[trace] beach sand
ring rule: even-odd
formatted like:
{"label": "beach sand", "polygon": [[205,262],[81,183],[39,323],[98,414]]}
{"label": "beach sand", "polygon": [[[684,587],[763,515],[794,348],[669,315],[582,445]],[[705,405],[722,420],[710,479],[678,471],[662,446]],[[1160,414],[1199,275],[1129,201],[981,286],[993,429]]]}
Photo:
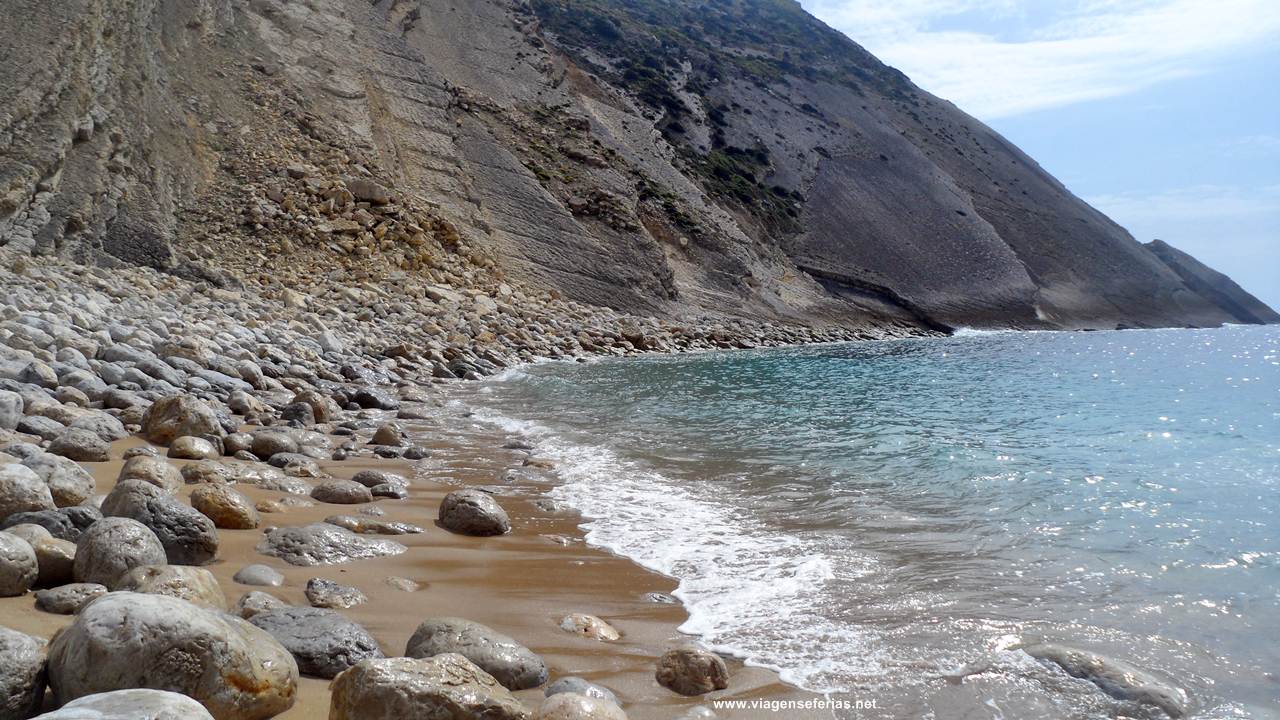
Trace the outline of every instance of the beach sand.
{"label": "beach sand", "polygon": [[[443,409],[436,420],[400,422],[417,443],[432,449],[432,457],[422,461],[385,460],[362,453],[345,461],[320,463],[334,477],[348,478],[363,469],[374,468],[400,473],[413,480],[408,500],[378,500],[387,520],[407,522],[426,528],[424,533],[394,537],[410,549],[401,555],[333,566],[295,567],[255,552],[263,530],[220,530],[220,559],[207,567],[218,579],[231,605],[247,590],[265,590],[292,604],[307,605],[303,590],[309,578],[322,577],[360,588],[370,601],[340,612],[366,627],[389,656],[399,655],[420,621],[431,616],[457,616],[481,622],[522,642],[545,659],[552,680],[574,674],[614,690],[632,720],[670,720],[711,699],[760,700],[804,700],[819,697],[783,684],[774,672],[730,660],[730,688],[701,698],[684,698],[658,685],[654,679],[655,660],[665,648],[689,638],[676,630],[687,616],[681,605],[648,601],[646,592],[672,592],[675,581],[582,542],[578,515],[536,502],[552,481],[553,468],[544,468],[525,451],[501,449],[510,438]],[[461,486],[487,486],[512,518],[513,532],[499,538],[457,536],[435,525],[437,507],[444,494]],[[32,594],[0,600],[0,623],[46,639],[73,618],[36,611]],[[289,720],[328,717],[329,681],[303,677],[296,706],[279,717]],[[262,515],[263,528],[301,525],[339,514],[359,515],[363,506],[316,504],[312,507]],[[620,641],[604,642],[569,634],[559,628],[560,619],[573,611],[600,616],[622,633]],[[231,578],[242,566],[258,562],[278,569],[287,580],[281,588],[252,588],[236,584]],[[830,711],[718,709],[718,718],[832,717]],[[122,462],[85,463],[98,480],[98,493],[109,493]],[[412,594],[392,587],[384,581],[391,576],[409,578],[423,587]],[[536,709],[544,692],[540,687],[516,693],[529,708]],[[255,501],[284,497],[282,493],[235,486]],[[113,458],[142,441],[131,437],[113,445]],[[503,482],[504,472],[514,469],[514,480]],[[188,485],[179,494],[185,501],[194,486]]]}

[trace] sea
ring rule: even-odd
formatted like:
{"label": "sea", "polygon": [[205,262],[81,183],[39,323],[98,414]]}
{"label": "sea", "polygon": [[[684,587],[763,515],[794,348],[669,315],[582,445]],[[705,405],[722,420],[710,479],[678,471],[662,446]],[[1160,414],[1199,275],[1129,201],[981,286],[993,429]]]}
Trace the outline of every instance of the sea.
{"label": "sea", "polygon": [[843,718],[1164,718],[1166,712],[1032,656],[1025,649],[1050,642],[1124,662],[1185,694],[1186,718],[1280,718],[1280,327],[1227,326],[1219,329],[1094,332],[960,332],[948,337],[534,364],[477,384],[462,398],[477,420],[523,435],[559,468],[552,498],[581,512],[587,541],[677,579],[690,619],[680,628],[712,649],[779,672],[785,681],[862,707],[816,715]]}

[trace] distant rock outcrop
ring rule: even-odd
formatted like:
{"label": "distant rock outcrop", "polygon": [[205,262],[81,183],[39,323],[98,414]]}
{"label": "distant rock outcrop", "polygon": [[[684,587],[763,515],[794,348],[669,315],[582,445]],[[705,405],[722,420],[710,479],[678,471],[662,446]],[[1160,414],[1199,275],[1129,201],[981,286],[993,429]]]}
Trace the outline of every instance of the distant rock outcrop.
{"label": "distant rock outcrop", "polygon": [[1153,253],[1182,279],[1189,288],[1232,315],[1237,323],[1254,324],[1265,324],[1280,323],[1280,314],[1246,291],[1226,275],[1210,268],[1193,257],[1161,240],[1156,239],[1145,245]]}

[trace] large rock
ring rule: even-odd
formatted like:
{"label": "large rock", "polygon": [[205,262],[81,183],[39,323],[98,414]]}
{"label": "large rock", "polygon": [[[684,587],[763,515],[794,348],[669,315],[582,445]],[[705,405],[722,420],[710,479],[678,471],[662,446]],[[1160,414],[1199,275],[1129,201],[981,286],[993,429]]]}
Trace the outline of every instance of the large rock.
{"label": "large rock", "polygon": [[495,678],[508,689],[519,690],[542,685],[547,679],[547,667],[539,656],[513,639],[479,623],[455,617],[429,618],[420,624],[407,643],[405,655],[414,658],[425,658],[447,653],[459,653]]}
{"label": "large rock", "polygon": [[138,521],[123,517],[106,517],[92,525],[82,535],[78,542],[73,574],[76,582],[101,584],[110,588],[129,571],[136,567],[166,564],[165,550],[153,531]]}
{"label": "large rock", "polygon": [[242,568],[233,576],[233,580],[240,584],[251,586],[279,587],[284,584],[285,577],[273,568],[262,564],[252,564]]}
{"label": "large rock", "polygon": [[43,700],[46,682],[46,645],[44,641],[4,627],[0,627],[0,720],[24,720],[39,711]]}
{"label": "large rock", "polygon": [[102,514],[97,508],[85,506],[72,506],[54,510],[14,513],[0,523],[0,529],[22,524],[34,524],[45,528],[53,537],[76,542],[85,529],[101,518]]}
{"label": "large rock", "polygon": [[367,659],[385,657],[379,644],[363,627],[332,610],[303,607],[287,607],[253,614],[249,619],[251,623],[267,632],[292,653],[302,674],[324,678],[332,678],[355,664]]}
{"label": "large rock", "polygon": [[25,404],[20,394],[6,390],[0,390],[0,429],[7,430],[12,430],[16,429],[23,416]]}
{"label": "large rock", "polygon": [[72,459],[50,453],[39,453],[23,459],[22,464],[29,468],[44,481],[48,487],[54,502],[58,507],[68,507],[77,505],[92,495],[96,489],[96,482],[93,476]]}
{"label": "large rock", "polygon": [[402,535],[423,533],[424,529],[412,524],[394,521],[386,521],[368,517],[358,517],[350,515],[335,515],[325,518],[324,522],[338,526],[359,534]]}
{"label": "large rock", "polygon": [[1088,680],[1113,697],[1122,700],[1155,706],[1173,718],[1185,717],[1189,708],[1189,700],[1186,691],[1150,673],[1123,661],[1086,650],[1053,644],[1038,644],[1022,648],[1025,653],[1039,660],[1054,663],[1071,676]]}
{"label": "large rock", "polygon": [[311,497],[318,501],[333,504],[362,504],[372,502],[373,498],[370,489],[356,482],[348,480],[330,480],[315,487],[311,492]]}
{"label": "large rock", "polygon": [[48,613],[68,615],[77,613],[85,605],[89,602],[108,593],[108,587],[95,583],[71,583],[57,587],[36,591],[36,608]]}
{"label": "large rock", "polygon": [[52,510],[56,507],[48,486],[34,471],[24,465],[17,463],[8,463],[0,467],[0,520],[4,520],[14,513]]}
{"label": "large rock", "polygon": [[448,493],[439,507],[438,520],[444,528],[459,534],[478,536],[488,536],[501,535],[510,531],[511,527],[507,514],[489,494],[476,489],[464,489]]}
{"label": "large rock", "polygon": [[266,538],[256,548],[259,553],[279,558],[293,565],[304,566],[339,564],[359,559],[396,555],[404,552],[408,549],[402,544],[390,540],[365,538],[338,527],[321,523],[301,527],[281,528],[267,533]]}
{"label": "large rock", "polygon": [[290,404],[304,403],[310,406],[312,410],[312,415],[315,423],[328,423],[334,421],[339,415],[341,411],[336,402],[329,397],[313,390],[306,390],[296,393]]}
{"label": "large rock", "polygon": [[39,567],[36,552],[27,541],[16,535],[6,532],[0,532],[0,597],[9,597],[23,595],[35,585],[39,575]]}
{"label": "large rock", "polygon": [[103,440],[108,443],[128,437],[129,433],[119,419],[99,410],[91,410],[85,412],[70,423],[68,428],[86,430],[92,432]]}
{"label": "large rock", "polygon": [[163,545],[169,563],[185,565],[202,565],[213,561],[217,555],[219,540],[213,521],[195,509],[178,501],[153,485],[139,480],[129,480],[118,484],[103,502],[102,510],[105,516],[132,518],[150,528]]}
{"label": "large rock", "polygon": [[332,693],[329,720],[403,720],[407,718],[437,718],[452,720],[483,718],[487,720],[529,720],[529,713],[514,696],[492,677],[460,655],[446,654],[427,659],[394,658],[362,661],[336,678],[331,686]]}
{"label": "large rock", "polygon": [[407,488],[410,485],[408,479],[398,474],[376,469],[366,469],[357,473],[352,477],[352,481],[359,483],[367,487],[372,488],[386,484],[400,485]]}
{"label": "large rock", "polygon": [[174,597],[211,609],[226,612],[228,608],[227,600],[217,580],[211,572],[202,568],[172,565],[159,566],[141,566],[128,571],[115,585],[117,590]]}
{"label": "large rock", "polygon": [[61,709],[38,716],[32,720],[215,720],[198,701],[179,693],[147,689],[126,689],[85,696],[64,705]]}
{"label": "large rock", "polygon": [[258,614],[272,611],[288,607],[287,603],[265,592],[257,591],[250,591],[241,596],[237,601],[233,611],[237,616],[247,620]]}
{"label": "large rock", "polygon": [[272,430],[265,430],[252,433],[252,443],[250,449],[253,454],[264,460],[281,453],[290,454],[299,452],[299,446],[295,438],[287,432]]}
{"label": "large rock", "polygon": [[192,507],[206,516],[219,528],[232,529],[253,529],[259,526],[260,518],[251,500],[228,486],[215,484],[204,484],[194,489],[190,497]]}
{"label": "large rock", "polygon": [[221,455],[211,442],[203,438],[190,436],[182,436],[177,438],[170,444],[167,457],[178,459],[203,460],[214,459]]}
{"label": "large rock", "polygon": [[627,720],[626,714],[615,704],[603,699],[572,693],[558,693],[546,699],[535,714],[533,720]]}
{"label": "large rock", "polygon": [[158,445],[167,446],[177,437],[211,435],[220,437],[225,434],[216,414],[207,404],[195,397],[186,395],[179,395],[159,399],[152,404],[143,416],[142,431],[147,440]]}
{"label": "large rock", "polygon": [[718,655],[698,647],[680,647],[668,650],[659,659],[655,676],[659,684],[677,693],[688,696],[699,695],[728,687],[728,670],[724,662]]}
{"label": "large rock", "polygon": [[80,462],[104,462],[110,459],[110,445],[94,432],[82,429],[69,428],[52,441],[48,448],[48,452]]}
{"label": "large rock", "polygon": [[165,596],[118,592],[103,597],[86,606],[71,625],[53,639],[49,652],[49,685],[59,703],[97,693],[130,688],[148,688],[182,693],[200,702],[216,720],[259,720],[283,713],[293,705],[297,690],[298,669],[290,653],[268,634],[237,617],[206,610],[180,599]]}
{"label": "large rock", "polygon": [[307,583],[304,593],[309,603],[315,608],[344,609],[365,603],[368,599],[363,592],[353,586],[343,585],[332,580],[324,578],[311,578]]}
{"label": "large rock", "polygon": [[173,495],[184,483],[180,470],[162,458],[146,455],[136,455],[126,460],[117,478],[117,482],[128,480],[141,480],[160,488]]}
{"label": "large rock", "polygon": [[576,676],[567,676],[557,680],[546,687],[544,693],[548,697],[562,693],[572,693],[602,699],[620,706],[617,698],[613,692],[609,689]]}
{"label": "large rock", "polygon": [[74,559],[77,548],[76,544],[70,541],[55,538],[49,537],[36,539],[30,543],[36,555],[39,573],[36,585],[40,587],[53,587],[72,582],[74,575]]}

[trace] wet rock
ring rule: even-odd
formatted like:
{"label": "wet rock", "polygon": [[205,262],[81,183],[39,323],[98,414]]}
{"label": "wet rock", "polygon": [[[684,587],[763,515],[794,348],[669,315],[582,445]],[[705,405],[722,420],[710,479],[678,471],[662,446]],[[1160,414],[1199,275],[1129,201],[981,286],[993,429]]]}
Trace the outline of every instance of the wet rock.
{"label": "wet rock", "polygon": [[416,592],[422,589],[422,584],[407,578],[396,576],[389,576],[382,581],[390,587],[403,592]]}
{"label": "wet rock", "polygon": [[403,658],[364,660],[340,675],[333,683],[329,720],[401,720],[405,718],[484,718],[488,720],[529,720],[529,713],[514,696],[492,677],[460,655],[444,654],[426,660]]}
{"label": "wet rock", "polygon": [[267,633],[236,617],[207,610],[182,600],[165,596],[118,592],[102,597],[85,607],[72,623],[52,640],[49,651],[49,684],[57,701],[64,702],[91,694],[130,688],[166,688],[194,698],[219,720],[256,720],[280,714],[293,705],[297,690],[297,667],[291,655]]}
{"label": "wet rock", "polygon": [[234,575],[233,580],[243,585],[254,586],[277,587],[282,586],[285,580],[284,576],[273,568],[262,564],[252,564],[242,568]]}
{"label": "wet rock", "polygon": [[330,398],[315,391],[300,391],[293,397],[291,404],[305,403],[311,407],[313,419],[313,423],[329,423],[337,419],[341,413],[341,408]]}
{"label": "wet rock", "polygon": [[277,454],[289,454],[298,453],[299,445],[292,435],[286,432],[274,431],[259,431],[252,434],[252,443],[250,449],[253,454],[262,459],[266,460]]}
{"label": "wet rock", "polygon": [[353,481],[370,488],[385,484],[401,485],[408,488],[409,483],[408,479],[398,474],[380,470],[368,469],[356,473],[352,478]]}
{"label": "wet rock", "polygon": [[55,504],[48,487],[34,471],[24,465],[16,463],[11,463],[0,466],[0,521],[16,513],[30,512],[55,509]]}
{"label": "wet rock", "polygon": [[202,568],[171,565],[161,566],[144,566],[135,568],[126,573],[115,585],[116,590],[175,597],[200,606],[224,612],[228,610],[226,598],[218,582],[211,572]]}
{"label": "wet rock", "polygon": [[1118,699],[1157,707],[1173,718],[1182,718],[1188,713],[1189,701],[1186,691],[1143,670],[1123,661],[1086,650],[1053,644],[1038,644],[1023,648],[1024,652],[1037,659],[1055,664],[1071,676],[1088,680],[1098,686],[1101,690]]}
{"label": "wet rock", "polygon": [[35,585],[39,574],[39,566],[35,551],[26,540],[7,532],[0,532],[0,597],[9,597],[23,595]]}
{"label": "wet rock", "polygon": [[251,451],[253,439],[253,434],[236,432],[226,435],[223,439],[223,450],[226,455],[234,455],[241,451]]}
{"label": "wet rock", "polygon": [[307,403],[301,402],[297,402],[286,405],[281,411],[280,417],[283,422],[299,427],[310,427],[316,423],[313,407]]}
{"label": "wet rock", "polygon": [[237,616],[247,620],[258,614],[289,607],[287,603],[267,593],[259,591],[250,591],[241,596],[235,605],[234,612]]}
{"label": "wet rock", "polygon": [[370,387],[361,387],[356,390],[352,397],[353,402],[363,409],[397,410],[399,406],[399,401],[381,389]]}
{"label": "wet rock", "polygon": [[250,499],[226,485],[205,484],[193,489],[190,498],[192,507],[210,519],[216,527],[228,529],[253,529],[259,526],[260,518]]}
{"label": "wet rock", "polygon": [[122,517],[106,517],[89,527],[78,541],[73,573],[75,580],[82,583],[97,583],[111,588],[126,573],[136,567],[166,564],[165,550],[156,536],[148,527],[133,519]]}
{"label": "wet rock", "polygon": [[175,439],[182,436],[202,436],[209,435],[222,437],[225,433],[213,409],[196,397],[187,395],[179,395],[162,398],[154,402],[147,410],[142,420],[142,432],[146,439],[158,445],[167,446]]}
{"label": "wet rock", "polygon": [[405,546],[390,540],[365,538],[335,526],[321,523],[301,527],[283,528],[270,531],[262,543],[257,546],[257,551],[262,554],[277,557],[293,565],[303,566],[339,564],[359,559],[396,555],[407,551]]}
{"label": "wet rock", "polygon": [[643,595],[644,601],[660,604],[678,604],[679,600],[673,596],[666,593],[658,592],[648,592]]}
{"label": "wet rock", "polygon": [[59,710],[37,716],[34,720],[215,720],[197,700],[175,692],[147,689],[126,689],[89,695],[68,703]]}
{"label": "wet rock", "polygon": [[616,629],[605,621],[595,616],[581,613],[572,613],[561,620],[560,625],[561,629],[572,634],[579,635],[602,641],[612,641],[620,639],[620,635]]}
{"label": "wet rock", "polygon": [[459,653],[495,678],[505,687],[514,691],[542,685],[547,680],[547,667],[539,656],[513,639],[479,623],[455,617],[430,618],[420,624],[407,644],[405,655],[414,658],[425,658],[447,653]]}
{"label": "wet rock", "polygon": [[37,591],[35,605],[37,609],[54,614],[68,615],[77,613],[85,604],[107,593],[109,589],[103,585],[95,583],[71,583],[61,586]]}
{"label": "wet rock", "polygon": [[45,482],[57,507],[69,507],[79,504],[92,495],[96,488],[96,482],[92,475],[85,470],[72,459],[50,453],[39,453],[23,459],[22,464],[30,469]]}
{"label": "wet rock", "polygon": [[292,607],[260,612],[252,616],[250,622],[270,634],[292,653],[302,674],[322,678],[331,678],[365,659],[383,658],[384,654],[377,642],[363,627],[334,611],[317,608]]}
{"label": "wet rock", "polygon": [[141,480],[157,487],[172,495],[185,483],[178,468],[161,458],[145,455],[137,455],[126,460],[117,478],[117,483],[127,480]]}
{"label": "wet rock", "polygon": [[223,485],[235,482],[235,469],[221,462],[210,460],[201,460],[183,465],[180,469],[180,474],[185,484],[204,484]]}
{"label": "wet rock", "polygon": [[374,497],[393,499],[404,499],[408,497],[408,491],[403,486],[386,483],[374,487],[369,490],[370,494]]}
{"label": "wet rock", "polygon": [[46,682],[46,641],[0,626],[0,718],[19,720],[30,717],[39,711],[43,700]]}
{"label": "wet rock", "polygon": [[267,460],[270,464],[281,469],[285,475],[292,477],[319,478],[326,476],[314,459],[302,454],[292,453],[278,453]]}
{"label": "wet rock", "polygon": [[92,432],[104,441],[108,443],[128,437],[129,433],[119,419],[102,411],[92,410],[84,413],[71,422],[68,427],[72,429],[86,430]]}
{"label": "wet rock", "polygon": [[211,442],[203,438],[188,436],[177,437],[170,445],[167,455],[170,458],[180,459],[201,460],[214,459],[220,456],[219,452]]}
{"label": "wet rock", "polygon": [[620,706],[615,694],[609,689],[581,678],[573,676],[568,676],[559,679],[547,686],[543,694],[547,697],[562,693],[573,693],[589,697],[598,698]]}
{"label": "wet rock", "polygon": [[169,563],[185,565],[204,565],[216,559],[219,542],[217,531],[212,521],[195,509],[184,504],[148,483],[136,479],[119,483],[103,502],[103,512],[105,516],[131,518],[151,529],[163,546]]}
{"label": "wet rock", "polygon": [[614,703],[598,698],[572,693],[558,693],[546,699],[534,715],[534,720],[627,720],[626,714]]}
{"label": "wet rock", "polygon": [[374,501],[370,489],[358,483],[348,480],[331,480],[320,484],[311,491],[310,496],[317,501],[333,504],[361,504]]}
{"label": "wet rock", "polygon": [[74,542],[78,540],[84,529],[101,518],[101,513],[96,508],[81,506],[51,510],[17,513],[11,515],[0,524],[0,530],[22,524],[34,524],[45,528],[53,537]]}
{"label": "wet rock", "polygon": [[400,522],[385,521],[369,518],[361,518],[349,515],[336,515],[326,518],[323,522],[344,528],[358,534],[402,535],[407,534],[418,534],[425,532],[423,528],[411,524]]}
{"label": "wet rock", "polygon": [[343,585],[331,580],[323,578],[311,578],[307,583],[305,590],[305,595],[308,601],[313,607],[331,609],[345,609],[367,602],[367,597],[357,587]]}
{"label": "wet rock", "polygon": [[394,423],[389,423],[381,426],[376,430],[371,439],[370,444],[376,445],[393,446],[399,446],[403,445],[403,434],[399,426]]}
{"label": "wet rock", "polygon": [[48,452],[79,462],[104,462],[110,459],[110,450],[109,443],[90,430],[69,428],[52,441],[48,448]]}
{"label": "wet rock", "polygon": [[451,492],[443,499],[439,509],[438,519],[442,527],[456,533],[475,536],[488,536],[501,535],[510,531],[511,527],[507,514],[489,494],[474,489],[465,489]]}
{"label": "wet rock", "polygon": [[76,544],[70,541],[54,538],[52,536],[29,542],[36,555],[39,573],[36,583],[38,587],[53,587],[72,582]]}
{"label": "wet rock", "polygon": [[22,418],[25,405],[21,395],[15,392],[0,389],[0,429],[7,430],[15,430]]}
{"label": "wet rock", "polygon": [[427,448],[420,446],[412,446],[405,449],[402,457],[407,460],[418,460],[430,457],[431,453]]}
{"label": "wet rock", "polygon": [[659,659],[655,676],[659,684],[682,695],[691,696],[699,695],[728,687],[728,670],[723,660],[716,654],[696,647],[681,647],[668,650]]}

